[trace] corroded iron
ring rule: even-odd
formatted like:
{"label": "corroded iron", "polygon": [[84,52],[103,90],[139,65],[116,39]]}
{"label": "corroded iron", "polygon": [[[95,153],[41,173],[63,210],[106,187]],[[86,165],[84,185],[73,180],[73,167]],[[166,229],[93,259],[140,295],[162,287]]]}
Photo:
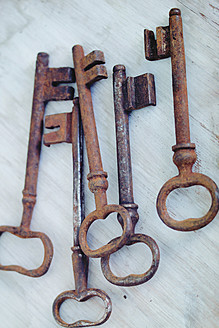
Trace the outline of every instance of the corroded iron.
{"label": "corroded iron", "polygon": [[34,92],[33,99],[31,123],[30,127],[29,142],[27,158],[25,184],[23,192],[23,213],[21,223],[19,227],[9,226],[0,226],[0,235],[5,232],[8,232],[20,238],[38,238],[42,241],[44,248],[44,259],[42,265],[36,269],[29,270],[21,266],[15,265],[0,265],[0,270],[13,271],[32,277],[39,277],[46,273],[50,265],[53,255],[53,246],[51,241],[47,235],[41,232],[31,231],[30,227],[33,211],[36,201],[36,193],[38,173],[40,159],[43,121],[45,110],[45,106],[48,101],[54,101],[69,100],[73,99],[74,88],[67,86],[56,86],[60,83],[64,83],[73,82],[74,77],[72,68],[48,68],[49,55],[45,53],[39,53],[37,57],[36,66]]}
{"label": "corroded iron", "polygon": [[[108,187],[107,177],[107,173],[103,171],[102,161],[101,157],[93,108],[90,87],[94,82],[107,77],[106,69],[104,65],[105,61],[103,52],[99,51],[94,51],[86,56],[84,56],[83,46],[77,45],[73,47],[73,58],[75,70],[76,81],[78,89],[81,116],[84,133],[90,172],[87,177],[89,189],[93,193],[95,198],[96,210],[89,214],[82,223],[80,228],[79,239],[80,245],[83,251],[87,256],[94,257],[101,257],[113,253],[126,244],[131,233],[132,225],[130,216],[127,210],[123,206],[113,204],[109,205],[107,203],[106,191]],[[105,245],[93,251],[88,245],[87,240],[87,233],[89,228],[93,222],[99,219],[105,219],[113,212],[119,213],[123,221],[123,234],[118,238],[114,244],[109,245]]]}
{"label": "corroded iron", "polygon": [[[87,327],[99,325],[107,321],[111,313],[112,307],[111,301],[108,295],[103,291],[99,289],[87,288],[89,258],[83,253],[79,244],[79,230],[84,218],[84,206],[83,179],[83,132],[80,118],[78,98],[74,98],[73,103],[74,104],[72,113],[64,113],[47,116],[45,120],[45,126],[50,129],[59,128],[59,130],[44,135],[44,143],[48,146],[62,142],[72,143],[73,169],[73,224],[74,234],[72,252],[72,259],[75,284],[75,290],[70,290],[63,292],[57,296],[53,304],[53,314],[57,323],[64,327]],[[93,322],[86,320],[81,320],[68,324],[61,317],[60,312],[60,308],[64,301],[68,299],[72,299],[79,302],[83,302],[93,297],[98,297],[102,299],[105,309],[103,316],[97,321]]]}
{"label": "corroded iron", "polygon": [[[133,286],[141,284],[151,279],[157,270],[159,263],[160,256],[159,249],[155,241],[149,236],[142,234],[136,234],[134,231],[139,218],[137,210],[139,206],[134,202],[132,177],[131,158],[129,135],[129,113],[133,110],[139,109],[151,105],[156,105],[155,87],[153,75],[148,73],[135,77],[136,78],[130,77],[126,78],[126,73],[125,66],[121,65],[116,65],[113,70],[113,80],[114,102],[117,150],[118,179],[119,183],[119,204],[126,208],[130,215],[132,220],[132,233],[127,243],[128,246],[138,243],[144,243],[149,247],[152,253],[152,263],[150,268],[143,274],[133,274],[123,277],[114,276],[110,268],[110,255],[101,258],[101,267],[104,275],[107,280],[116,285],[123,286]],[[119,215],[118,214],[118,219],[121,225],[123,224]],[[113,239],[109,244],[114,243],[117,239]]]}
{"label": "corroded iron", "polygon": [[[176,145],[172,147],[174,153],[173,160],[179,171],[179,175],[175,176],[164,184],[159,193],[157,200],[157,211],[162,221],[171,228],[182,231],[189,231],[196,230],[205,226],[213,220],[217,213],[219,208],[219,191],[215,182],[205,175],[192,172],[192,168],[197,158],[195,151],[195,144],[190,142],[189,116],[188,107],[186,72],[185,54],[184,50],[183,33],[181,13],[179,9],[174,8],[170,10],[169,17],[169,27],[157,27],[157,40],[155,40],[153,31],[145,30],[145,51],[146,59],[151,60],[156,60],[164,58],[171,57],[174,107],[176,141]],[[211,206],[208,212],[202,218],[191,218],[180,221],[173,219],[168,213],[166,206],[166,201],[168,196],[174,189],[191,187],[195,185],[200,185],[206,188],[210,193],[212,200]]]}

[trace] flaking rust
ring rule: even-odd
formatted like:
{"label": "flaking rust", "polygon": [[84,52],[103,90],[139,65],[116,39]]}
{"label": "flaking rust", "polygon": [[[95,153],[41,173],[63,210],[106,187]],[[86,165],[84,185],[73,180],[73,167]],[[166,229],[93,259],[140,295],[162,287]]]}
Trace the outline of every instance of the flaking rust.
{"label": "flaking rust", "polygon": [[[146,59],[151,60],[156,60],[164,58],[171,57],[172,71],[172,79],[173,91],[175,124],[176,144],[172,148],[174,152],[173,161],[179,171],[179,175],[166,182],[160,191],[157,200],[157,211],[162,221],[172,229],[183,231],[190,231],[199,229],[205,226],[212,221],[218,212],[219,206],[219,191],[215,182],[205,175],[192,172],[192,168],[197,158],[195,150],[195,144],[190,142],[189,114],[188,109],[187,84],[186,77],[186,68],[184,47],[182,21],[180,9],[175,8],[170,10],[169,17],[169,27],[157,27],[157,41],[152,31],[145,30],[145,51]],[[206,188],[210,193],[212,200],[211,206],[208,212],[202,218],[191,218],[180,221],[173,219],[168,213],[166,206],[166,201],[168,196],[174,189],[191,187],[195,185],[200,185]]]}
{"label": "flaking rust", "polygon": [[51,241],[47,235],[41,232],[31,231],[30,227],[33,211],[36,201],[36,195],[38,172],[40,160],[41,146],[43,127],[43,120],[45,111],[45,107],[48,101],[54,101],[69,100],[73,99],[74,89],[68,86],[58,86],[59,83],[71,83],[74,79],[73,69],[68,67],[58,68],[49,68],[48,65],[49,56],[45,53],[39,53],[37,57],[36,66],[34,90],[29,140],[26,169],[25,184],[23,192],[23,213],[21,223],[19,227],[9,226],[0,226],[0,236],[5,232],[8,232],[20,238],[38,238],[42,241],[44,248],[44,257],[42,265],[36,269],[30,270],[18,265],[0,265],[0,270],[11,271],[15,271],[21,274],[33,277],[39,277],[46,273],[51,263],[53,255],[53,246]]}

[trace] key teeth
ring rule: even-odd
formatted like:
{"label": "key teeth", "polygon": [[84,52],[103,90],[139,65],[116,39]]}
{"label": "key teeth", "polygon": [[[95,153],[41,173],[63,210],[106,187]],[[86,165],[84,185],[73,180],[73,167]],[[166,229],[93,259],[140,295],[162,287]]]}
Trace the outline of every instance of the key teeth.
{"label": "key teeth", "polygon": [[157,40],[157,51],[158,59],[162,59],[170,57],[170,31],[169,26],[161,26],[156,28]]}
{"label": "key teeth", "polygon": [[74,96],[74,92],[75,92],[74,88],[70,86],[63,86],[61,87],[57,87],[59,88],[63,88],[63,95],[61,95],[62,99],[59,100],[73,100]]}
{"label": "key teeth", "polygon": [[57,85],[61,83],[71,83],[75,82],[75,73],[73,68],[69,67],[61,67],[59,68],[49,68],[48,71],[48,76],[51,81],[53,86]]}
{"label": "key teeth", "polygon": [[144,31],[144,35],[145,53],[145,57],[146,59],[151,61],[156,60],[158,59],[157,52],[157,41],[156,43],[154,32],[150,30],[146,29]]}
{"label": "key teeth", "polygon": [[[74,83],[76,80],[75,74],[75,70],[73,68],[67,67],[68,68],[64,68],[62,69],[66,69],[66,79],[64,81],[68,83]],[[63,83],[63,80],[62,81]]]}
{"label": "key teeth", "polygon": [[98,50],[95,50],[93,51],[87,55],[82,59],[82,68],[86,71],[93,67],[94,66],[100,64],[104,64],[105,62],[104,53],[102,51]]}
{"label": "key teeth", "polygon": [[107,79],[108,77],[106,67],[103,65],[99,65],[92,67],[92,68],[85,72],[86,80],[86,84],[87,86],[91,86],[93,83],[98,81],[102,79]]}
{"label": "key teeth", "polygon": [[54,115],[49,115],[45,116],[45,124],[44,124],[46,129],[51,129],[56,128],[60,126],[60,123],[57,121],[56,120],[57,115],[56,114]]}
{"label": "key teeth", "polygon": [[147,74],[147,79],[148,87],[147,85],[148,95],[148,105],[151,105],[156,106],[156,93],[155,84],[154,75],[150,73]]}
{"label": "key teeth", "polygon": [[52,132],[45,134],[44,135],[43,141],[45,146],[49,146],[52,144],[63,143],[61,142],[71,143],[72,141],[71,130],[72,114],[71,112],[69,113],[65,113],[50,115],[45,117],[45,128],[50,129],[59,128],[59,130],[54,132]]}
{"label": "key teeth", "polygon": [[53,101],[72,100],[74,96],[74,88],[70,86],[66,85],[65,86],[61,85],[58,84],[63,83],[71,83],[75,81],[75,77],[73,68],[67,67],[62,67],[60,68],[48,68],[47,67],[44,84],[45,82],[44,92],[44,96],[43,94],[44,101]]}
{"label": "key teeth", "polygon": [[74,94],[74,88],[69,86],[53,86],[48,89],[46,94],[45,95],[45,100],[50,101],[60,101],[64,100],[65,101],[69,100],[73,100]]}
{"label": "key teeth", "polygon": [[145,29],[144,32],[145,54],[145,58],[148,60],[152,61],[166,58],[170,57],[170,43],[169,26],[161,26],[156,28],[156,32],[157,40],[155,38],[154,32],[150,30]]}
{"label": "key teeth", "polygon": [[44,67],[48,67],[49,61],[49,55],[47,53],[41,52],[37,54],[37,65],[43,66]]}
{"label": "key teeth", "polygon": [[146,73],[136,77],[128,77],[125,82],[123,86],[124,102],[124,109],[128,111],[130,111],[143,108],[144,107],[152,105],[156,106],[156,95],[155,88],[154,75],[149,73]]}

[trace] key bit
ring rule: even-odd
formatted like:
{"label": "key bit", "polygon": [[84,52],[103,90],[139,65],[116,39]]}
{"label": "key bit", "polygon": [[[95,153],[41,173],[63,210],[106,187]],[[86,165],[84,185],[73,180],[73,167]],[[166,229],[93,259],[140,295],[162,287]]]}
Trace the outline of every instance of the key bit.
{"label": "key bit", "polygon": [[49,129],[60,128],[56,131],[45,134],[44,135],[44,143],[46,146],[50,146],[52,144],[63,143],[61,142],[71,143],[72,138],[71,133],[72,117],[72,113],[60,113],[62,114],[47,115],[45,119],[45,128]]}
{"label": "key bit", "polygon": [[[123,83],[123,85],[122,90],[123,88],[124,108],[125,110],[130,111],[143,108],[150,105],[156,105],[156,97],[155,88],[154,75],[149,73],[146,73],[136,77],[127,77],[127,78]],[[116,68],[122,67],[122,65],[117,65]]]}
{"label": "key bit", "polygon": [[87,71],[85,71],[85,83],[87,86],[91,86],[94,83],[102,79],[106,79],[108,77],[107,75],[107,71],[105,66],[101,65],[98,65],[94,64],[97,65],[92,67]]}
{"label": "key bit", "polygon": [[69,67],[61,67],[59,68],[48,68],[47,73],[47,80],[52,81],[52,85],[55,86],[61,83],[71,83],[75,82],[75,76],[74,69]]}
{"label": "key bit", "polygon": [[105,60],[103,51],[95,50],[90,53],[82,58],[81,61],[81,66],[84,72],[84,83],[89,87],[94,83],[102,79],[107,79],[107,76],[108,78],[106,67],[101,64],[105,64]]}
{"label": "key bit", "polygon": [[145,29],[144,32],[145,52],[145,58],[150,61],[167,58],[170,57],[170,35],[169,26],[164,26],[166,27],[157,27],[156,30],[156,35],[157,39],[155,39],[155,36],[153,31]]}
{"label": "key bit", "polygon": [[43,88],[43,93],[39,96],[43,102],[50,101],[72,100],[74,95],[74,91],[73,87],[69,86],[59,86],[59,84],[64,83],[73,83],[75,80],[74,70],[69,67],[53,68],[48,68],[48,62],[49,56],[45,53],[38,54],[38,59],[42,64],[40,68],[39,74],[40,74],[42,78],[40,83]]}
{"label": "key bit", "polygon": [[93,51],[87,55],[82,59],[82,67],[84,70],[88,70],[92,67],[99,64],[105,64],[105,60],[103,51],[95,50]]}
{"label": "key bit", "polygon": [[83,72],[84,78],[84,83],[89,87],[95,82],[96,82],[102,79],[107,79],[108,77],[106,67],[101,64],[105,64],[105,60],[103,51],[95,50],[90,53],[82,58],[81,59],[81,67]]}

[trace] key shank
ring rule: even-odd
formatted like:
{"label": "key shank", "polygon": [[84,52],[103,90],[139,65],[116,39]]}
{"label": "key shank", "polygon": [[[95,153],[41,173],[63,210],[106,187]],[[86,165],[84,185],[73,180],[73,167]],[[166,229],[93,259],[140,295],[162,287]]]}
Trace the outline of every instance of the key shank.
{"label": "key shank", "polygon": [[[132,219],[133,233],[136,224],[138,220],[138,215],[137,210],[138,206],[134,203],[133,188],[132,176],[131,159],[130,144],[129,137],[129,124],[128,111],[125,112],[123,105],[125,101],[123,91],[124,86],[126,79],[126,73],[124,65],[116,65],[113,70],[114,99],[115,117],[116,132],[117,154],[118,177],[119,189],[119,204],[123,206],[128,210],[130,214]],[[120,216],[118,216],[121,225],[122,223]]]}
{"label": "key shank", "polygon": [[107,177],[107,173],[103,171],[102,161],[100,151],[93,108],[91,93],[90,89],[86,82],[86,73],[82,66],[82,62],[84,58],[84,52],[82,47],[78,45],[73,47],[73,57],[75,70],[75,74],[77,83],[79,97],[81,117],[82,119],[84,133],[90,172],[87,177],[89,181],[89,188],[94,194],[95,198],[96,208],[101,208],[107,204],[106,191],[108,187]]}
{"label": "key shank", "polygon": [[42,138],[43,128],[43,120],[45,112],[45,107],[47,102],[53,100],[69,100],[73,98],[73,88],[69,87],[53,87],[52,82],[73,82],[73,72],[71,68],[58,68],[52,69],[48,68],[49,58],[48,54],[44,53],[39,53],[37,57],[35,77],[32,111],[30,129],[28,151],[26,169],[25,184],[23,192],[23,199],[24,209],[21,227],[29,228],[32,216],[32,211],[36,201],[36,193],[38,174],[40,158]]}
{"label": "key shank", "polygon": [[172,80],[173,92],[174,108],[175,124],[176,140],[176,144],[185,144],[190,143],[189,116],[188,109],[187,83],[186,76],[186,67],[183,34],[182,21],[181,14],[179,9],[172,9],[170,12],[169,22],[170,32],[170,48],[172,71]]}

